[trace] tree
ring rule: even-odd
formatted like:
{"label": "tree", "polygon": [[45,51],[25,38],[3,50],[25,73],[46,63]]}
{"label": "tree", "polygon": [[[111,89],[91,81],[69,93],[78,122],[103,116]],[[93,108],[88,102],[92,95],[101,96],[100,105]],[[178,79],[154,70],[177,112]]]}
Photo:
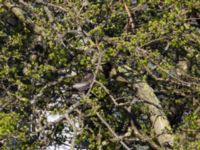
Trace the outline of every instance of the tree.
{"label": "tree", "polygon": [[[121,0],[116,1],[110,0],[82,0],[78,1],[68,0],[47,1],[0,0],[0,83],[0,140],[2,149],[45,149],[51,145],[62,144],[69,140],[71,149],[77,148],[102,149],[195,149],[200,147],[199,139],[200,121],[199,115],[200,108],[199,104],[200,90],[200,54],[199,50],[200,42],[199,38],[200,28],[200,2],[196,0],[177,1],[173,0],[145,0],[141,1]],[[47,119],[49,114],[61,114],[60,118],[52,122]],[[71,134],[70,138],[65,134]]]}

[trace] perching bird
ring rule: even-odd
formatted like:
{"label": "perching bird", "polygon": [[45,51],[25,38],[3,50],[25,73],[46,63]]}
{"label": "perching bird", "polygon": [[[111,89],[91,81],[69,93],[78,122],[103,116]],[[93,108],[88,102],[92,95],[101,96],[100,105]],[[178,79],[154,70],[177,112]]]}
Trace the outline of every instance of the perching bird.
{"label": "perching bird", "polygon": [[89,89],[94,77],[92,73],[88,73],[81,81],[82,82],[76,83],[72,86],[73,89],[78,91],[81,92],[87,91]]}

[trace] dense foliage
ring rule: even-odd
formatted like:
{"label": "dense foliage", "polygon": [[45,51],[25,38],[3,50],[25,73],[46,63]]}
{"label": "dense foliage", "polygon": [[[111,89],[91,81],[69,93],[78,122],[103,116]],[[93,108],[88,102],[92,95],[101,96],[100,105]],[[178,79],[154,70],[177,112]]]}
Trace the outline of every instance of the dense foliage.
{"label": "dense foliage", "polygon": [[[61,145],[69,140],[71,148],[106,149],[160,149],[166,147],[170,149],[200,149],[200,100],[200,0],[186,0],[182,1],[172,0],[140,0],[136,1],[126,0],[32,0],[27,1],[19,0],[0,0],[0,133],[1,149],[44,149],[51,145]],[[161,145],[157,138],[150,118],[151,114],[145,100],[138,98],[136,84],[144,81],[153,89],[171,126],[175,144]],[[57,120],[50,123],[47,118],[50,114],[59,114],[62,116]],[[77,89],[79,82],[84,79],[88,87]],[[86,78],[87,74],[92,74],[90,78]]]}

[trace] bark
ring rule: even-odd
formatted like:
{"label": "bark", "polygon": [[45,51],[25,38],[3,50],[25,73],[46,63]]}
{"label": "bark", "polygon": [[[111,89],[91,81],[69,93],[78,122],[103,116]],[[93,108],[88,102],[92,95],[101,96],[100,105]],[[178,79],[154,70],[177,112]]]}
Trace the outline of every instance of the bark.
{"label": "bark", "polygon": [[173,144],[174,137],[172,133],[171,127],[167,118],[163,110],[159,100],[154,93],[153,89],[145,82],[140,82],[134,85],[137,89],[137,96],[141,99],[145,101],[145,105],[147,106],[150,113],[150,119],[154,129],[157,139],[161,146],[167,146],[165,145],[172,146]]}
{"label": "bark", "polygon": [[25,13],[22,9],[16,6],[15,5],[8,2],[4,2],[3,5],[10,11],[22,22],[26,25],[27,25],[27,26],[30,30],[35,32],[36,33],[40,35],[45,36],[45,33],[43,31],[44,29],[43,28],[36,25],[32,20],[27,17],[25,17],[24,13]]}

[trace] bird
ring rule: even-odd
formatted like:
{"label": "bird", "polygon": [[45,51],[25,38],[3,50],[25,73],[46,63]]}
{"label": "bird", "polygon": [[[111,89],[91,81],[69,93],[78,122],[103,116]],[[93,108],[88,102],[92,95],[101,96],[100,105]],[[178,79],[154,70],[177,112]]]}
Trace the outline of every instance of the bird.
{"label": "bird", "polygon": [[89,89],[94,77],[95,76],[91,73],[88,73],[80,82],[73,84],[72,88],[77,91],[82,92],[84,92],[88,90]]}

